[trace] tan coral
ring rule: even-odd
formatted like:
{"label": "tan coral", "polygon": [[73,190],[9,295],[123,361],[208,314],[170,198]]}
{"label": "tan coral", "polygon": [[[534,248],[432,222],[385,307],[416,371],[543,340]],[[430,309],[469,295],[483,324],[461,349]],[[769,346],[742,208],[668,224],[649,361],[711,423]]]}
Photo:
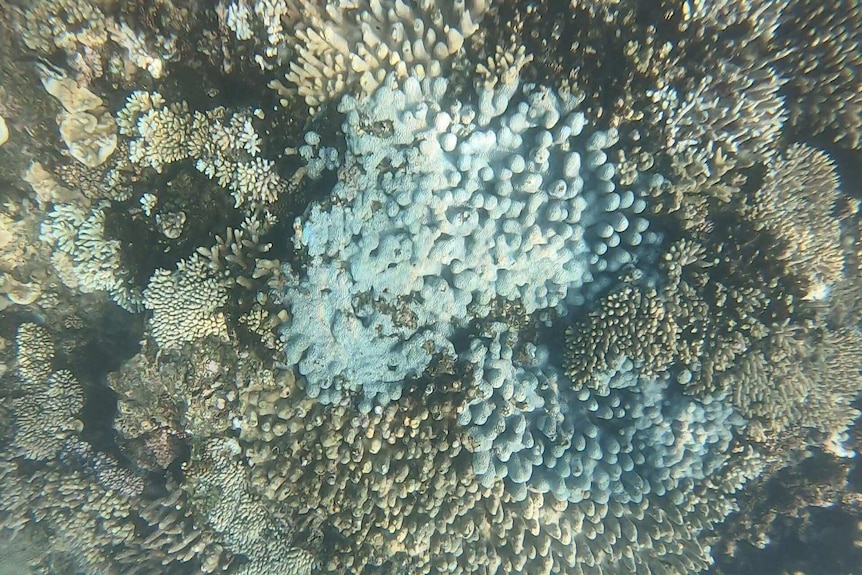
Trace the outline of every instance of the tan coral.
{"label": "tan coral", "polygon": [[781,73],[787,77],[789,83],[788,102],[790,121],[808,135],[825,134],[844,147],[858,148],[862,143],[862,59],[859,48],[862,37],[862,6],[854,0],[804,0],[792,3],[792,8],[782,12],[771,55]]}
{"label": "tan coral", "polygon": [[87,88],[80,86],[73,80],[54,73],[43,67],[42,71],[44,75],[42,82],[47,92],[60,101],[65,111],[58,116],[60,124],[60,135],[67,146],[72,157],[91,168],[103,164],[113,153],[117,146],[117,125],[112,115],[104,109],[102,100]]}
{"label": "tan coral", "polygon": [[22,179],[29,184],[35,192],[37,200],[41,206],[45,206],[55,203],[69,203],[82,200],[83,196],[79,191],[67,188],[60,184],[51,172],[44,168],[42,164],[38,162],[33,162],[24,174]]}
{"label": "tan coral", "polygon": [[143,301],[145,308],[154,311],[149,323],[151,335],[161,349],[167,350],[210,336],[227,339],[228,335],[225,317],[221,309],[227,302],[227,293],[224,286],[207,268],[206,264],[196,255],[179,263],[176,271],[157,270],[151,278],[145,291]]}
{"label": "tan coral", "polygon": [[462,531],[471,520],[458,520],[487,490],[481,489],[461,453],[461,440],[454,424],[454,405],[447,405],[440,393],[431,391],[430,402],[405,399],[366,416],[341,407],[326,409],[307,398],[289,372],[280,376],[262,374],[241,393],[242,417],[241,436],[252,466],[252,480],[265,496],[304,513],[313,509],[343,534],[351,545],[332,557],[326,568],[335,569],[378,562],[394,557],[410,563],[415,572],[426,573],[447,562],[455,566],[461,547],[480,538],[479,530],[466,534]]}
{"label": "tan coral", "polygon": [[279,521],[277,513],[256,495],[248,478],[248,469],[242,462],[240,445],[233,438],[215,438],[207,441],[196,450],[186,468],[187,476],[186,487],[192,508],[202,521],[220,534],[226,549],[243,555],[248,561],[234,572],[244,575],[310,575],[315,562],[314,554],[293,544],[292,530],[286,522]]}
{"label": "tan coral", "polygon": [[[411,4],[386,0],[364,0],[349,10],[342,10],[322,2],[277,2],[267,11],[264,3],[257,3],[253,12],[246,2],[234,2],[226,14],[226,23],[242,40],[251,38],[251,19],[255,18],[268,31],[265,53],[256,55],[257,62],[266,69],[283,66],[288,86],[276,79],[269,85],[283,96],[285,105],[297,93],[313,110],[335,99],[355,85],[368,94],[381,84],[387,73],[394,72],[399,78],[410,74],[421,78],[438,76],[457,59],[453,57],[461,52],[466,39],[481,32],[479,23],[490,5],[484,0],[475,0],[453,4],[434,0],[423,0]],[[288,53],[294,55],[288,64],[283,57]]]}
{"label": "tan coral", "polygon": [[840,221],[833,215],[840,195],[837,169],[830,155],[804,144],[796,144],[770,164],[763,183],[744,210],[745,217],[751,220],[756,230],[769,232],[779,244],[776,255],[786,266],[788,271],[800,284],[800,288],[806,299],[823,299],[831,285],[842,277],[844,258],[842,251]]}

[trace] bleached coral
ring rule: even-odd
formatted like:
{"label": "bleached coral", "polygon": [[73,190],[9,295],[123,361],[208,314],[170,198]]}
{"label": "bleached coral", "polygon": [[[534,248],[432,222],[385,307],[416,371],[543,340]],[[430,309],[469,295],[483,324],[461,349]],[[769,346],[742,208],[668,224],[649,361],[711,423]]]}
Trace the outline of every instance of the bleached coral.
{"label": "bleached coral", "polygon": [[47,379],[32,387],[31,392],[15,401],[14,408],[16,415],[16,431],[13,445],[31,460],[42,460],[56,457],[63,448],[67,438],[76,436],[83,429],[83,423],[76,418],[83,407],[83,391],[71,373],[67,371],[52,372]]}
{"label": "bleached coral", "polygon": [[38,0],[29,4],[22,14],[23,41],[30,48],[49,55],[59,48],[70,54],[74,54],[88,48],[99,48],[107,42],[104,12],[95,4],[87,0]]}
{"label": "bleached coral", "polygon": [[7,142],[9,138],[9,130],[5,119],[0,115],[0,147]]}
{"label": "bleached coral", "polygon": [[137,67],[145,70],[154,78],[158,79],[163,75],[165,62],[175,57],[175,50],[176,38],[157,37],[153,43],[161,50],[157,51],[150,46],[144,34],[136,33],[126,22],[118,22],[111,17],[107,21],[107,30],[110,35],[111,40],[126,50],[128,60]]}
{"label": "bleached coral", "polygon": [[362,98],[345,97],[341,103],[348,146],[342,178],[333,191],[333,205],[325,210],[316,204],[298,225],[297,245],[312,258],[305,278],[288,289],[284,297],[293,318],[283,331],[288,364],[297,363],[311,394],[326,402],[340,401],[344,391],[362,390],[364,411],[377,396],[383,403],[398,396],[402,379],[420,374],[434,353],[451,353],[450,331],[473,317],[486,317],[495,298],[520,303],[528,313],[551,309],[564,313],[570,304],[582,302],[592,281],[606,271],[615,271],[633,260],[633,253],[659,241],[642,215],[651,178],[645,177],[630,189],[616,189],[613,165],[607,161],[607,151],[616,143],[615,131],[584,133],[585,117],[577,111],[578,98],[531,85],[518,92],[518,81],[478,87],[478,108],[458,103],[446,106],[447,81],[409,78],[400,84],[393,76],[373,94]]}
{"label": "bleached coral", "polygon": [[30,185],[34,191],[40,206],[46,206],[50,204],[67,203],[82,200],[83,196],[80,191],[67,188],[57,181],[54,175],[38,162],[33,162],[21,178]]}
{"label": "bleached coral", "polygon": [[[633,362],[623,359],[601,375],[603,391],[597,393],[585,388],[576,391],[548,362],[548,351],[528,343],[519,355],[513,350],[518,336],[498,325],[488,343],[476,339],[464,359],[471,364],[476,397],[462,410],[458,421],[469,428],[474,470],[488,487],[496,480],[505,478],[509,492],[518,500],[526,497],[527,489],[553,494],[556,499],[573,503],[590,500],[602,505],[612,500],[624,505],[637,501],[648,492],[676,491],[681,480],[703,480],[724,463],[733,428],[744,422],[720,397],[708,397],[699,402],[669,391],[669,377],[645,377]],[[639,478],[626,476],[635,469]]]}

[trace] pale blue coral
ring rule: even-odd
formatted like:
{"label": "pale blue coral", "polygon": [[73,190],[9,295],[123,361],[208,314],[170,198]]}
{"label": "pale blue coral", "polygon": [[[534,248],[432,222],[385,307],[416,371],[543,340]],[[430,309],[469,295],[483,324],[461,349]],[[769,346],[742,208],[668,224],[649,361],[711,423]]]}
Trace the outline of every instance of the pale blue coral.
{"label": "pale blue coral", "polygon": [[671,389],[667,377],[642,376],[634,363],[625,359],[605,374],[606,384],[603,394],[584,388],[573,390],[569,381],[549,362],[547,350],[528,343],[516,354],[517,333],[500,323],[491,324],[489,337],[473,339],[469,352],[461,357],[472,366],[470,387],[475,390],[474,399],[460,411],[458,422],[468,429],[474,469],[487,487],[504,478],[509,492],[516,499],[525,497],[528,489],[554,495],[557,499],[577,503],[587,500],[603,505],[613,500],[621,504],[638,503],[650,493],[660,496],[680,490],[680,481],[698,481],[707,478],[724,464],[734,431],[746,422],[720,396],[696,400]]}
{"label": "pale blue coral", "polygon": [[[443,78],[421,81],[411,76],[400,83],[391,77],[368,97],[345,96],[340,103],[346,146],[339,178],[325,207],[316,204],[298,224],[297,247],[310,257],[307,276],[287,288],[284,299],[294,318],[283,329],[288,363],[298,364],[310,390],[328,404],[361,390],[364,410],[397,396],[404,378],[421,374],[435,353],[454,353],[450,340],[454,331],[472,319],[488,316],[496,299],[519,303],[527,313],[553,309],[563,314],[571,304],[582,304],[597,273],[616,270],[635,259],[634,251],[658,241],[643,215],[647,177],[631,189],[617,190],[606,151],[618,140],[615,131],[585,133],[585,116],[576,110],[580,99],[542,87],[499,83],[494,89],[478,86],[478,108],[447,98],[448,83]],[[366,357],[360,370],[356,357]],[[313,134],[307,146],[318,143]]]}

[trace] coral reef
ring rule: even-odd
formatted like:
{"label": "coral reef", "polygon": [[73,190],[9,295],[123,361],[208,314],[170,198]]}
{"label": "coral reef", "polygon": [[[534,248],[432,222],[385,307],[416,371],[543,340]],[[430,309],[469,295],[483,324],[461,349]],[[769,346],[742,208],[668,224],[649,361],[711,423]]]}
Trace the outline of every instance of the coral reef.
{"label": "coral reef", "polygon": [[176,347],[185,342],[190,342],[210,336],[227,338],[227,327],[224,316],[220,309],[227,301],[227,295],[223,285],[212,276],[204,261],[196,254],[188,260],[180,262],[175,273],[160,269],[153,274],[143,294],[143,306],[153,312],[150,321],[150,333],[160,348],[166,350]]}
{"label": "coral reef", "polygon": [[273,203],[288,185],[274,171],[272,161],[258,157],[260,150],[260,138],[253,128],[250,117],[244,114],[226,116],[225,108],[217,108],[204,113],[190,113],[186,102],[167,105],[159,93],[139,92],[130,95],[125,106],[117,115],[121,133],[132,138],[129,152],[131,161],[137,164],[151,167],[161,172],[165,165],[192,158],[197,169],[231,191],[237,208],[245,202]]}
{"label": "coral reef", "polygon": [[109,202],[102,202],[88,210],[82,208],[77,204],[56,204],[41,226],[40,239],[54,245],[51,262],[58,275],[68,287],[87,293],[99,290],[107,291],[120,306],[130,311],[137,311],[142,306],[142,296],[137,288],[129,285],[128,273],[121,260],[121,245],[119,241],[105,237],[105,216]]}
{"label": "coral reef", "polygon": [[789,268],[789,275],[800,278],[807,299],[818,299],[826,296],[833,283],[841,278],[844,266],[844,256],[842,252],[840,224],[834,213],[840,196],[838,175],[832,159],[821,151],[800,144],[792,147],[771,165],[760,188],[754,193],[748,215],[757,231],[767,231],[785,248],[776,254]]}
{"label": "coral reef", "polygon": [[[254,0],[119,2],[112,0],[36,0],[0,4],[0,523],[0,560],[36,574],[454,574],[777,573],[810,568],[822,549],[852,546],[860,511],[862,263],[858,49],[860,9],[851,2],[551,0]],[[831,520],[845,526],[843,538],[821,525]],[[790,547],[786,562],[762,567]],[[45,551],[23,554],[17,540]]]}
{"label": "coral reef", "polygon": [[288,98],[295,92],[312,108],[322,106],[357,86],[365,93],[373,92],[391,73],[401,80],[409,76],[418,78],[439,77],[457,62],[467,40],[474,34],[481,32],[479,22],[488,8],[487,0],[470,0],[454,4],[429,0],[412,3],[374,0],[357,2],[347,7],[314,1],[264,0],[237,0],[222,8],[225,23],[239,40],[264,39],[253,58],[263,68],[285,67],[286,87],[277,77],[269,85]]}

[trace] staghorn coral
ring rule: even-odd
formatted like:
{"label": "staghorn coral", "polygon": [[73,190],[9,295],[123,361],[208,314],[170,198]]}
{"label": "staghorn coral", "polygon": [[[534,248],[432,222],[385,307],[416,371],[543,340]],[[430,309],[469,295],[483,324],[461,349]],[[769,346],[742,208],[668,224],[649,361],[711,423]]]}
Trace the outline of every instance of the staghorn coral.
{"label": "staghorn coral", "polygon": [[623,278],[624,282],[598,302],[596,308],[589,311],[587,317],[567,329],[567,356],[563,367],[576,386],[585,386],[601,391],[603,387],[601,374],[620,361],[627,360],[641,363],[645,374],[661,374],[672,368],[679,382],[693,393],[717,390],[716,375],[730,368],[740,354],[768,333],[770,292],[750,285],[726,285],[712,276],[709,269],[719,263],[716,257],[711,258],[702,245],[682,239],[671,246],[665,256],[662,267],[666,275],[662,283],[654,285],[639,272]]}
{"label": "staghorn coral", "polygon": [[673,165],[675,175],[686,176],[700,182],[720,179],[732,168],[744,168],[769,158],[775,151],[785,117],[783,102],[779,92],[783,80],[766,64],[741,66],[732,62],[724,62],[718,71],[680,90],[670,86],[646,94],[655,104],[654,120],[660,124],[666,139],[664,151],[678,165]]}
{"label": "staghorn coral", "polygon": [[862,377],[859,373],[862,337],[857,331],[845,329],[820,333],[809,333],[805,330],[788,329],[775,329],[761,347],[743,355],[737,365],[723,374],[721,386],[732,390],[735,405],[748,417],[755,419],[763,426],[763,430],[752,430],[752,434],[774,433],[796,426],[814,428],[832,435],[843,434],[860,414],[851,404],[862,390]]}
{"label": "staghorn coral", "polygon": [[745,217],[751,220],[755,230],[769,232],[780,246],[774,253],[784,263],[789,274],[799,282],[801,291],[806,299],[821,299],[827,296],[831,285],[841,279],[844,265],[844,256],[842,252],[840,224],[834,213],[840,196],[838,176],[834,162],[826,153],[803,144],[796,144],[770,164],[762,184],[745,208]]}
{"label": "staghorn coral", "polygon": [[862,40],[862,6],[851,0],[833,0],[826,3],[809,0],[788,3],[788,8],[781,13],[771,54],[780,73],[788,79],[786,91],[790,120],[803,134],[824,134],[843,147],[858,148],[862,142],[862,92],[859,87],[862,74],[862,57],[859,52],[859,45]]}
{"label": "staghorn coral", "polygon": [[[828,433],[842,433],[859,414],[849,405],[862,389],[858,368],[862,359],[853,342],[860,337],[854,330],[822,331],[792,320],[793,315],[775,316],[772,300],[780,296],[780,291],[757,290],[739,285],[726,285],[704,272],[719,262],[706,260],[702,246],[678,242],[664,259],[669,281],[659,289],[634,283],[625,284],[605,297],[587,319],[567,329],[568,356],[563,366],[576,385],[600,391],[604,390],[602,372],[622,360],[642,362],[646,373],[671,372],[690,394],[700,397],[703,393],[722,392],[751,423],[748,434],[761,440],[764,433],[776,433],[793,426],[816,428]],[[817,413],[830,413],[829,417],[818,419]],[[824,382],[824,373],[830,373],[830,383]]]}

